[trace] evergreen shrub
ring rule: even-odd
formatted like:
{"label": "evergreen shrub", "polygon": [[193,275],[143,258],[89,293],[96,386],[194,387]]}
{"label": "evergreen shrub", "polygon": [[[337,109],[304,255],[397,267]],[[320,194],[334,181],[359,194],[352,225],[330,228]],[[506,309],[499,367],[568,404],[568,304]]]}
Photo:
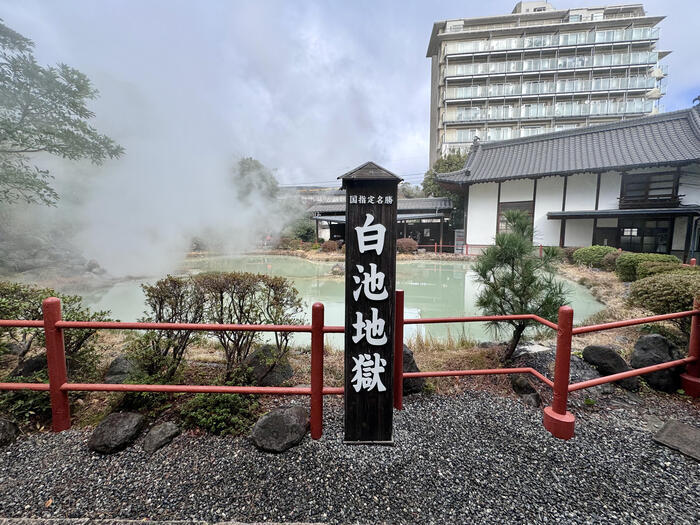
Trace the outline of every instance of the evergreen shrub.
{"label": "evergreen shrub", "polygon": [[326,252],[333,252],[338,251],[339,247],[337,241],[333,240],[326,240],[321,246],[321,251]]}
{"label": "evergreen shrub", "polygon": [[617,252],[616,248],[609,246],[603,246],[595,245],[593,246],[580,248],[573,253],[573,260],[576,264],[594,267],[595,268],[602,268],[605,255],[612,253]]}
{"label": "evergreen shrub", "polygon": [[637,273],[637,268],[640,263],[649,261],[658,262],[674,263],[680,266],[680,260],[676,257],[672,255],[651,253],[640,253],[624,252],[617,258],[615,270],[618,276],[622,281],[629,282],[634,281],[638,278]]}
{"label": "evergreen shrub", "polygon": [[414,239],[410,238],[401,238],[396,240],[397,251],[400,253],[413,253],[417,251],[418,247],[418,243]]}
{"label": "evergreen shrub", "polygon": [[[694,296],[700,296],[700,272],[694,272],[690,273],[683,271],[679,272],[663,273],[650,276],[632,283],[628,300],[630,305],[646,309],[658,315],[692,310]],[[689,327],[689,318],[677,319],[677,323],[686,331]]]}

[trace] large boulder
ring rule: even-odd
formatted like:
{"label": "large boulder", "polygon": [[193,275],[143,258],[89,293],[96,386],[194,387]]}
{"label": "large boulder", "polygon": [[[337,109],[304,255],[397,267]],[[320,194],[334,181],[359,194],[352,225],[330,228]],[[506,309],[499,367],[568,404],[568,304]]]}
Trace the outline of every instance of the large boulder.
{"label": "large boulder", "polygon": [[251,439],[255,446],[262,451],[280,453],[300,443],[304,437],[309,427],[309,414],[306,408],[299,406],[292,406],[274,409],[261,417],[254,426],[251,435]]}
{"label": "large boulder", "polygon": [[165,422],[151,428],[144,439],[143,448],[147,453],[151,454],[168,444],[181,432],[180,428],[174,422]]}
{"label": "large boulder", "polygon": [[124,355],[119,355],[110,364],[105,376],[105,383],[110,384],[120,384],[125,382],[127,378],[138,370],[138,367]]}
{"label": "large boulder", "polygon": [[[636,369],[659,364],[666,362],[683,358],[681,351],[666,338],[658,334],[642,335],[635,344],[632,354],[630,362],[631,367]],[[680,374],[682,371],[682,367],[674,367],[676,368],[662,370],[646,374],[641,377],[654,389],[670,393],[675,392],[680,386]]]}
{"label": "large boulder", "polygon": [[[616,350],[609,346],[589,345],[583,349],[583,359],[594,366],[602,376],[607,376],[632,370],[626,362],[619,354]],[[639,377],[631,377],[615,382],[624,388],[631,391],[635,391],[639,389]]]}
{"label": "large boulder", "polygon": [[142,414],[127,412],[121,413],[113,413],[107,416],[95,429],[88,441],[88,448],[94,451],[104,454],[110,454],[124,449],[136,439],[146,424],[146,419]]}
{"label": "large boulder", "polygon": [[272,345],[262,345],[245,359],[243,365],[249,369],[256,384],[260,386],[281,386],[286,381],[293,377],[294,372],[286,356],[280,360],[276,359],[277,347]]}
{"label": "large boulder", "polygon": [[[422,392],[426,381],[424,377],[410,377],[403,379],[403,395],[409,395]],[[415,360],[413,352],[405,345],[403,347],[403,372],[420,372],[420,371]]]}
{"label": "large boulder", "polygon": [[13,371],[11,375],[16,376],[29,377],[38,372],[47,369],[47,358],[45,353],[42,353],[24,360]]}
{"label": "large boulder", "polygon": [[19,434],[19,430],[16,424],[6,419],[0,418],[0,447],[8,445],[14,442],[16,438]]}

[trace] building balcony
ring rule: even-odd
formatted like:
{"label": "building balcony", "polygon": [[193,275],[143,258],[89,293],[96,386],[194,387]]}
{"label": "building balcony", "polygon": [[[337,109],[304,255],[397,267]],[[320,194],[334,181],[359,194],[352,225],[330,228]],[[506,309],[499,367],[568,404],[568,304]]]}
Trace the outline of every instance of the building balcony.
{"label": "building balcony", "polygon": [[622,209],[659,208],[672,208],[680,206],[681,202],[681,196],[673,195],[661,195],[659,196],[647,196],[641,197],[625,196],[619,197],[619,208]]}

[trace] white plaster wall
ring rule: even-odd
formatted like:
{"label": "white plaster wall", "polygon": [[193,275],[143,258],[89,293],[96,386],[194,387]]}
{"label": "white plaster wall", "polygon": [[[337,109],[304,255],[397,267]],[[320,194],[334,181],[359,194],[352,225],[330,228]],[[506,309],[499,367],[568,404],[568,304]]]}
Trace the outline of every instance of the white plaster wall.
{"label": "white plaster wall", "polygon": [[687,173],[683,173],[680,178],[679,185],[679,194],[685,196],[681,197],[683,205],[696,205],[700,204],[700,176]]}
{"label": "white plaster wall", "polygon": [[[565,206],[565,211],[594,210],[595,206],[597,179],[595,174],[587,173],[583,174],[568,176],[566,201]],[[568,235],[568,222],[567,220],[567,237]],[[590,245],[590,238],[588,242]]]}
{"label": "white plaster wall", "polygon": [[533,243],[548,246],[558,246],[560,237],[561,220],[548,220],[546,216],[548,211],[561,211],[563,192],[563,177],[546,177],[538,180],[534,211],[534,230]]}
{"label": "white plaster wall", "polygon": [[532,201],[534,182],[532,179],[523,179],[521,180],[514,180],[503,182],[501,185],[501,191],[500,202],[507,202],[528,201]]}
{"label": "white plaster wall", "polygon": [[467,225],[467,244],[477,244],[485,245],[493,243],[496,232],[496,226],[498,207],[498,183],[485,183],[470,186],[469,195]]}
{"label": "white plaster wall", "polygon": [[685,238],[687,229],[688,219],[687,217],[676,217],[675,220],[672,245],[672,250],[685,250]]}
{"label": "white plaster wall", "polygon": [[565,241],[565,247],[586,246],[590,246],[592,242],[593,228],[593,219],[568,219],[566,224]]}
{"label": "white plaster wall", "polygon": [[601,179],[598,210],[619,209],[619,202],[621,179],[621,174],[618,172],[610,172],[601,174]]}

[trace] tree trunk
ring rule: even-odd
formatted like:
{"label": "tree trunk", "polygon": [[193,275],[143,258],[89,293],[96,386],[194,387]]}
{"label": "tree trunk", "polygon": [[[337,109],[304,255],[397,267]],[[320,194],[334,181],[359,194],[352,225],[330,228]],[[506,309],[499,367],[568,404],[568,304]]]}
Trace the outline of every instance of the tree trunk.
{"label": "tree trunk", "polygon": [[506,354],[504,357],[504,363],[510,360],[520,340],[523,333],[527,326],[527,323],[523,323],[516,325],[511,339],[507,347]]}

